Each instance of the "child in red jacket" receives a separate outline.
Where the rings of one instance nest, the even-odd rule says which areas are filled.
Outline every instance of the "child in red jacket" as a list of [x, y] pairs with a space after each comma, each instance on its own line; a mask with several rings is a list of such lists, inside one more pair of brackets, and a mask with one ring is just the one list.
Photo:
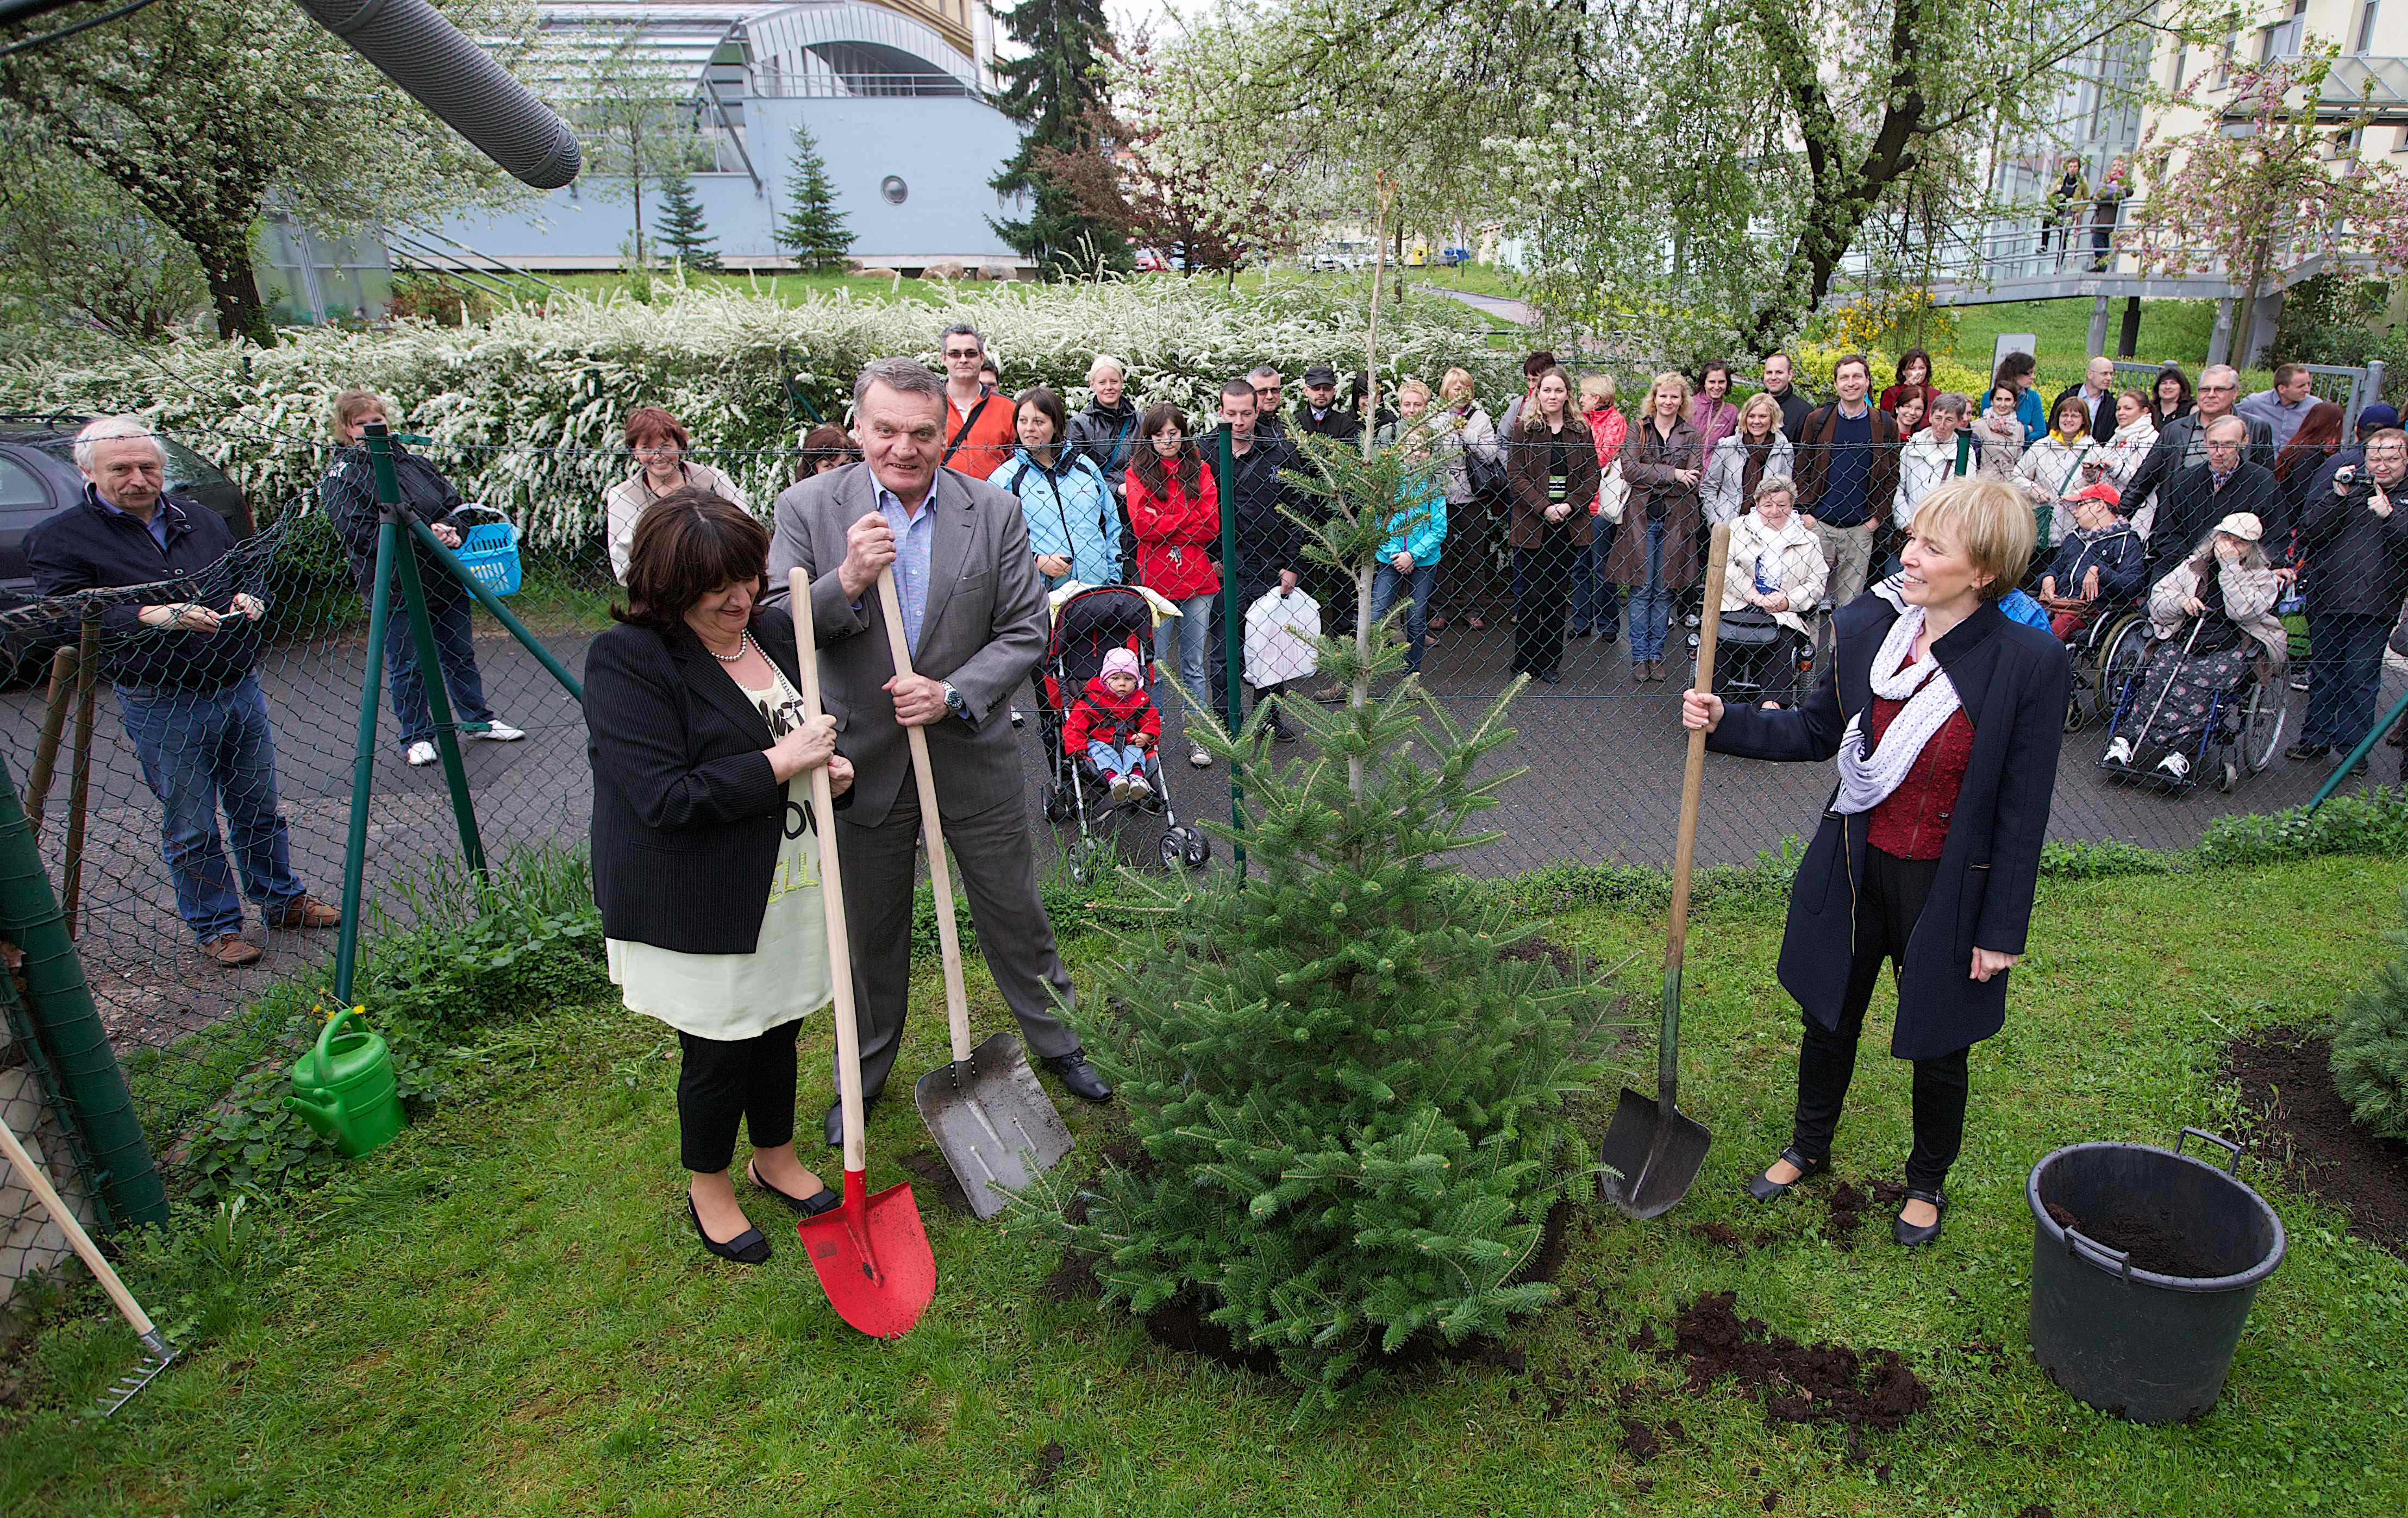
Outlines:
[[1089, 681], [1068, 713], [1062, 737], [1066, 753], [1073, 758], [1083, 754], [1109, 783], [1113, 804], [1151, 796], [1160, 782], [1157, 749], [1161, 731], [1160, 718], [1140, 679], [1140, 666], [1137, 654], [1124, 647], [1106, 653], [1100, 673]]

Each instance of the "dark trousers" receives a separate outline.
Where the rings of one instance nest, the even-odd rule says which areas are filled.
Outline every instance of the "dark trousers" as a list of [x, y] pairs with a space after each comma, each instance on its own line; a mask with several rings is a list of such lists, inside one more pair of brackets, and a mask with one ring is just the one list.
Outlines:
[[1570, 619], [1574, 632], [1594, 630], [1601, 640], [1610, 644], [1619, 637], [1622, 615], [1621, 589], [1608, 571], [1609, 556], [1622, 526], [1597, 516], [1592, 519], [1592, 541], [1584, 561], [1585, 574], [1575, 571]]
[[2386, 641], [2394, 621], [2390, 617], [2359, 613], [2318, 613], [2312, 600], [2308, 611], [2311, 684], [2302, 740], [2344, 749], [2354, 747], [2375, 723]]
[[681, 1136], [681, 1164], [691, 1172], [713, 1175], [731, 1167], [739, 1119], [745, 1124], [754, 1150], [777, 1148], [793, 1142], [796, 1102], [798, 1019], [769, 1029], [752, 1038], [732, 1040], [710, 1039], [681, 1031], [679, 1037], [682, 1057], [677, 1090]]
[[[1056, 1013], [1072, 1003], [1072, 984], [1057, 955], [1054, 938], [1039, 895], [1026, 800], [1017, 794], [980, 814], [944, 820], [944, 836], [954, 858], [953, 883], [968, 905], [982, 957], [1020, 1028], [1033, 1060], [1077, 1051], [1078, 1037]], [[872, 1099], [882, 1091], [898, 1053], [910, 991], [914, 884], [924, 852], [916, 781], [907, 773], [890, 814], [875, 826], [855, 825], [838, 812], [844, 896], [852, 948], [864, 1094]]]
[[[472, 603], [465, 594], [429, 594], [428, 617], [455, 723], [482, 725], [494, 719], [484, 696], [473, 643]], [[391, 703], [401, 730], [400, 743], [404, 749], [418, 741], [434, 741], [436, 734], [411, 625], [405, 608], [396, 603], [387, 623], [383, 653]]]
[[[1902, 967], [1908, 941], [1936, 878], [1940, 862], [1903, 860], [1868, 847], [1864, 883], [1857, 901], [1855, 952], [1837, 1029], [1828, 1030], [1805, 1017], [1792, 1144], [1801, 1155], [1813, 1160], [1828, 1156], [1856, 1063], [1857, 1042], [1867, 1009], [1885, 959]], [[1913, 1145], [1904, 1172], [1910, 1188], [1937, 1193], [1960, 1149], [1969, 1084], [1967, 1049], [1913, 1063]]]
[[1477, 500], [1460, 502], [1448, 500], [1449, 530], [1433, 594], [1433, 614], [1487, 619], [1499, 613], [1498, 551], [1503, 513], [1490, 503]]
[[1559, 675], [1573, 566], [1584, 558], [1586, 550], [1575, 541], [1568, 525], [1548, 526], [1541, 547], [1515, 551], [1516, 619], [1512, 672], [1553, 677]]

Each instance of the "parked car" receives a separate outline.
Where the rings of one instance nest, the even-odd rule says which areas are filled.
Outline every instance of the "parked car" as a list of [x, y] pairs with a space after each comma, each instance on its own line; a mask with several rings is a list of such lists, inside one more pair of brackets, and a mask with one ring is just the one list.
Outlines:
[[1450, 247], [1443, 250], [1441, 255], [1441, 263], [1447, 266], [1452, 267], [1469, 264], [1473, 259], [1469, 249], [1462, 247]]
[[[85, 416], [0, 414], [0, 607], [20, 605], [36, 595], [24, 553], [23, 539], [32, 526], [81, 500], [84, 482], [72, 456], [75, 435], [91, 418]], [[254, 533], [253, 514], [239, 486], [192, 449], [169, 437], [160, 438], [166, 458], [165, 483], [171, 493], [219, 512], [239, 540]]]
[[1133, 251], [1134, 266], [1138, 272], [1169, 272], [1170, 262], [1160, 250], [1150, 248], [1138, 248]]

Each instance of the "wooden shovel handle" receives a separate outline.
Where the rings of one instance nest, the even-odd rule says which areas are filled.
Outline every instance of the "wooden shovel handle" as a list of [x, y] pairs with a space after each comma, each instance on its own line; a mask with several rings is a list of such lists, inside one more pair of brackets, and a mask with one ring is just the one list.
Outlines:
[[147, 1339], [155, 1333], [155, 1327], [39, 1167], [5, 1121], [0, 1121], [0, 1141], [12, 1166], [68, 1239], [73, 1249], [106, 1291], [137, 1335]]
[[[1666, 966], [1668, 976], [1677, 973], [1683, 963], [1694, 858], [1694, 850], [1708, 734], [1701, 730], [1689, 732], [1676, 842]], [[1713, 530], [1693, 688], [1707, 693], [1713, 688], [1722, 595], [1727, 572], [1730, 529], [1727, 524], [1716, 524]]]
[[[809, 773], [832, 988], [844, 1168], [854, 1174], [866, 1168], [865, 1120], [860, 1063], [860, 1041], [835, 823], [833, 789], [826, 765], [812, 767]], [[806, 716], [814, 719], [823, 713], [822, 691], [811, 602], [811, 582], [808, 572], [798, 566], [790, 571], [790, 598]]]
[[[921, 726], [906, 726], [929, 866], [942, 959], [953, 1060], [965, 1065], [971, 1057], [970, 1031], [950, 871], [925, 733]], [[881, 567], [877, 589], [896, 675], [912, 675], [910, 652], [891, 566]]]

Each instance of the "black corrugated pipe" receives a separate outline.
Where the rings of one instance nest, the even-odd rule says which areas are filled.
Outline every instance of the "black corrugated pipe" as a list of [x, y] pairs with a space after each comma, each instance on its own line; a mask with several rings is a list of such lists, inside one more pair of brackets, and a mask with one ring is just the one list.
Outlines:
[[514, 177], [538, 189], [559, 188], [575, 179], [581, 154], [573, 132], [562, 119], [505, 70], [494, 58], [423, 0], [296, 0], [302, 8]]

